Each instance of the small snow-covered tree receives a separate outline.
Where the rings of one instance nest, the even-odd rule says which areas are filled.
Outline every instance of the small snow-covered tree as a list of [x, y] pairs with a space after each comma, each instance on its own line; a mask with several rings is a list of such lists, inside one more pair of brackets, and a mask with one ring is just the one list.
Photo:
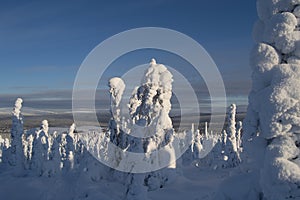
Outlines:
[[10, 146], [11, 144], [8, 138], [4, 138], [4, 141], [2, 149], [2, 164], [5, 164], [9, 163], [10, 155], [11, 155]]
[[23, 164], [25, 169], [28, 169], [29, 167], [29, 158], [28, 151], [29, 145], [26, 134], [23, 134], [22, 137], [22, 143], [23, 149], [24, 161], [23, 160], [24, 164]]
[[204, 133], [205, 139], [208, 139], [209, 138], [208, 131], [208, 124], [209, 123], [205, 122], [205, 126]]
[[71, 135], [73, 135], [73, 129], [72, 125], [69, 131], [69, 132], [61, 134], [60, 142], [59, 147], [60, 145], [61, 164], [61, 169], [62, 169], [64, 173], [66, 173], [73, 169], [74, 165], [74, 154], [75, 150], [74, 141]]
[[202, 143], [201, 144], [202, 137], [200, 132], [198, 128], [195, 133], [193, 144], [194, 149], [193, 147], [192, 151], [194, 154], [194, 158], [199, 159], [201, 158], [201, 152], [203, 148]]
[[4, 147], [4, 141], [5, 141], [0, 134], [0, 164], [2, 161], [2, 154]]
[[300, 165], [299, 132], [300, 128], [299, 124], [300, 98], [299, 94], [300, 60], [299, 8], [300, 4], [300, 0], [257, 0], [257, 6], [259, 21], [255, 24], [254, 31], [254, 38], [257, 44], [252, 52], [251, 60], [253, 85], [251, 93], [249, 95], [249, 103], [247, 115], [244, 121], [244, 135], [246, 140], [243, 144], [248, 156], [248, 166], [252, 166], [252, 170], [257, 170], [261, 171], [260, 182], [264, 198], [269, 199], [295, 199], [299, 197], [300, 177]]
[[32, 159], [32, 155], [33, 147], [34, 136], [31, 134], [32, 135], [28, 136], [28, 159], [31, 160]]
[[227, 143], [227, 134], [226, 130], [223, 130], [222, 132], [221, 139], [223, 148], [225, 149], [225, 147]]
[[237, 122], [236, 131], [236, 138], [237, 150], [240, 151], [241, 151], [242, 143], [242, 138], [241, 140], [242, 134], [242, 127], [243, 129], [242, 122], [240, 121]]
[[236, 152], [237, 151], [236, 136], [236, 105], [232, 103], [228, 110], [228, 123], [227, 132], [228, 140], [231, 141], [233, 150], [234, 151]]
[[41, 124], [41, 128], [35, 132], [35, 135], [33, 143], [32, 157], [31, 168], [36, 175], [41, 176], [48, 175], [48, 173], [46, 170], [46, 165], [48, 158], [48, 153], [49, 155], [48, 148], [49, 150], [48, 135], [48, 131], [49, 129], [47, 120], [43, 120]]
[[[82, 143], [79, 139], [79, 135], [76, 129], [76, 126], [74, 122], [70, 127], [68, 133], [71, 138], [72, 138], [73, 142], [74, 151], [73, 154], [73, 167], [74, 169], [78, 169], [83, 155], [83, 151], [84, 147]], [[68, 158], [72, 160], [72, 157]]]
[[227, 162], [226, 163], [226, 167], [236, 167], [240, 162], [241, 161], [240, 158], [237, 148], [236, 137], [236, 118], [235, 120], [236, 112], [236, 105], [232, 103], [228, 110], [228, 118], [227, 139], [225, 147], [225, 154], [228, 158]]
[[60, 175], [61, 170], [60, 166], [61, 162], [61, 160], [58, 138], [58, 134], [55, 130], [54, 132], [50, 134], [49, 132], [48, 137], [48, 154], [46, 163], [45, 168], [45, 175], [49, 176], [47, 177], [52, 177], [58, 175]]

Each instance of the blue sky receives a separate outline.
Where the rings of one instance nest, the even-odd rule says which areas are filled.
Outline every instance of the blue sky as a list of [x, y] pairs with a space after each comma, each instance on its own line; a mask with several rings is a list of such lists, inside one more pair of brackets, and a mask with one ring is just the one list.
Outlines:
[[[90, 51], [102, 41], [115, 34], [129, 29], [148, 26], [170, 28], [181, 32], [191, 37], [200, 43], [213, 58], [222, 74], [228, 95], [234, 98], [245, 97], [250, 87], [250, 80], [249, 53], [253, 45], [251, 34], [253, 25], [257, 18], [256, 14], [255, 1], [251, 0], [238, 0], [218, 1], [204, 0], [178, 1], [174, 0], [130, 1], [85, 1], [81, 0], [67, 1], [0, 1], [0, 64], [1, 70], [0, 99], [9, 99], [21, 96], [28, 98], [44, 97], [49, 99], [70, 94], [73, 84], [76, 73], [81, 63]], [[132, 59], [142, 63], [147, 63], [152, 56], [152, 51], [138, 54], [116, 61], [115, 66], [120, 66], [136, 64]], [[159, 59], [168, 64], [168, 56], [161, 56]]]

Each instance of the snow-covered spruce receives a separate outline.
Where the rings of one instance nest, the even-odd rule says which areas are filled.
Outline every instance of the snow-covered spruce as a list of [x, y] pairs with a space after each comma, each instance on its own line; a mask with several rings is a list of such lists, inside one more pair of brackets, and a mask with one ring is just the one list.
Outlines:
[[5, 141], [0, 134], [0, 164], [2, 161], [2, 156], [4, 147], [4, 143]]
[[[255, 164], [248, 163], [248, 166], [255, 167], [251, 170], [261, 170], [260, 184], [265, 199], [278, 199], [295, 198], [299, 197], [300, 177], [300, 165], [299, 158], [300, 154], [299, 143], [300, 125], [299, 127], [300, 111], [299, 81], [300, 75], [300, 52], [299, 11], [300, 0], [257, 0], [257, 6], [259, 19], [254, 28], [254, 39], [258, 44], [254, 49], [251, 58], [253, 86], [249, 98], [249, 103], [247, 115], [244, 121], [244, 136], [248, 140], [244, 148], [248, 154], [248, 161], [256, 161]], [[260, 153], [257, 151], [261, 149]]]
[[236, 139], [237, 149], [240, 153], [242, 150], [242, 139], [241, 141], [242, 137], [242, 127], [243, 129], [242, 121], [238, 121], [236, 127]]
[[232, 103], [228, 110], [228, 118], [227, 139], [225, 147], [225, 153], [228, 158], [226, 163], [226, 167], [235, 167], [241, 162], [240, 157], [237, 146], [236, 131], [236, 118], [235, 120], [236, 112], [236, 105]]
[[[164, 186], [165, 182], [173, 177], [175, 172], [176, 164], [175, 152], [172, 145], [174, 131], [171, 119], [169, 115], [171, 108], [172, 84], [173, 80], [172, 75], [164, 65], [156, 63], [155, 59], [152, 59], [150, 63], [149, 67], [146, 71], [143, 79], [141, 85], [134, 90], [129, 105], [129, 111], [132, 118], [131, 134], [137, 131], [141, 132], [139, 134], [148, 137], [147, 139], [141, 139], [133, 138], [128, 149], [130, 151], [139, 152], [141, 151], [146, 153], [146, 158], [149, 162], [149, 164], [153, 163], [158, 166], [166, 160], [169, 160], [169, 165], [166, 169], [162, 169], [158, 171], [147, 174], [144, 182], [148, 187], [149, 190], [157, 189]], [[131, 196], [132, 192], [132, 188], [136, 188], [136, 183], [133, 183], [141, 179], [140, 175], [129, 174], [129, 178], [126, 178], [133, 181], [127, 188], [128, 188], [127, 194]], [[158, 154], [153, 153], [152, 150], [156, 149], [160, 149], [163, 147], [170, 158], [165, 158]], [[140, 190], [144, 190], [142, 185], [140, 185]], [[139, 128], [147, 126], [147, 129]]]
[[[109, 132], [110, 140], [117, 146], [122, 149], [124, 149], [128, 146], [127, 139], [125, 136], [125, 134], [121, 128], [122, 128], [121, 123], [121, 109], [120, 105], [122, 98], [122, 96], [126, 86], [124, 82], [121, 78], [115, 77], [114, 77], [110, 79], [108, 83], [110, 95], [110, 108], [111, 118], [109, 122]], [[112, 152], [111, 161], [109, 162], [113, 163], [113, 168], [114, 168], [118, 167], [121, 161], [123, 156], [121, 151], [117, 148]], [[114, 176], [119, 177], [117, 176], [121, 176], [124, 174], [117, 172], [119, 171], [113, 171]]]
[[34, 137], [32, 155], [31, 168], [36, 175], [39, 176], [47, 175], [46, 168], [46, 166], [48, 158], [48, 149], [49, 145], [48, 140], [48, 131], [49, 129], [47, 120], [43, 120], [41, 124], [40, 130], [37, 130]]
[[23, 168], [23, 163], [24, 157], [22, 144], [23, 126], [23, 117], [21, 113], [21, 111], [23, 100], [19, 98], [15, 101], [15, 105], [12, 112], [12, 119], [11, 138], [11, 147], [9, 148], [10, 152], [9, 159], [8, 161], [10, 165], [15, 167], [17, 173], [21, 173], [21, 171]]

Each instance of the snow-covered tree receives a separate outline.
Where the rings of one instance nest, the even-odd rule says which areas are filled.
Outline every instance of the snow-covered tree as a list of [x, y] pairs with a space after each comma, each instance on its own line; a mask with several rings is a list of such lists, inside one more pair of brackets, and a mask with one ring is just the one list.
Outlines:
[[[110, 79], [108, 83], [110, 95], [110, 108], [111, 118], [109, 122], [109, 130], [110, 140], [118, 147], [122, 149], [124, 149], [128, 146], [127, 141], [126, 133], [123, 132], [121, 123], [122, 123], [121, 111], [121, 107], [120, 105], [122, 98], [123, 93], [126, 87], [124, 82], [121, 78], [117, 77], [114, 77]], [[122, 159], [123, 153], [117, 148], [115, 148], [113, 153], [112, 154], [113, 159], [111, 160], [112, 164], [113, 162], [115, 167], [119, 166], [120, 163]], [[116, 171], [112, 171], [113, 175], [119, 178], [118, 176], [123, 175], [123, 174]]]
[[203, 148], [202, 143], [201, 144], [202, 137], [199, 129], [197, 129], [194, 135], [193, 145], [191, 145], [195, 148], [192, 148], [192, 152], [194, 153], [194, 158], [200, 159], [201, 158], [200, 155]]
[[61, 159], [59, 146], [58, 135], [56, 131], [51, 134], [49, 134], [48, 139], [48, 157], [47, 162], [45, 168], [45, 172], [49, 178], [60, 174], [61, 170], [60, 166], [61, 162]]
[[236, 127], [236, 138], [237, 150], [240, 151], [241, 151], [242, 143], [242, 138], [241, 140], [242, 136], [242, 127], [243, 129], [242, 122], [240, 121], [238, 121]]
[[236, 105], [232, 103], [228, 110], [228, 120], [227, 135], [227, 139], [225, 147], [225, 155], [227, 156], [226, 167], [235, 167], [241, 162], [237, 146], [236, 131]]
[[205, 139], [208, 139], [209, 138], [208, 131], [208, 124], [209, 123], [205, 122], [205, 126], [204, 133]]
[[2, 148], [2, 156], [1, 161], [2, 159], [2, 164], [6, 164], [9, 163], [10, 155], [11, 155], [10, 146], [11, 144], [8, 138], [4, 138], [4, 140]]
[[299, 158], [300, 154], [299, 143], [300, 93], [299, 85], [300, 71], [300, 53], [299, 10], [300, 0], [257, 0], [257, 6], [259, 21], [255, 24], [254, 31], [254, 38], [257, 44], [252, 52], [251, 60], [253, 85], [252, 90], [249, 96], [249, 103], [247, 115], [244, 121], [244, 135], [246, 140], [244, 146], [248, 155], [248, 161], [254, 169], [261, 171], [260, 181], [263, 194], [265, 199], [294, 199], [299, 197], [300, 177], [300, 165]]
[[164, 123], [158, 123], [157, 126], [168, 129], [172, 129], [172, 122], [168, 114], [171, 109], [171, 104], [170, 100], [172, 95], [172, 81], [173, 83], [172, 75], [167, 69], [164, 65], [156, 63], [155, 59], [152, 59], [149, 68], [145, 71], [144, 79], [141, 86], [134, 91], [136, 92], [130, 100], [130, 109], [134, 123], [145, 126], [148, 125], [156, 119], [160, 119], [159, 120]]
[[74, 136], [75, 124], [72, 124], [68, 132], [66, 133], [62, 133], [60, 138], [59, 141], [59, 146], [61, 158], [61, 168], [65, 174], [74, 168], [75, 151]]
[[2, 154], [4, 147], [4, 141], [5, 141], [0, 134], [0, 162], [2, 162]]
[[[157, 145], [157, 147], [164, 145], [171, 145], [170, 141], [172, 137], [174, 132], [172, 122], [169, 113], [171, 109], [172, 85], [173, 80], [172, 75], [164, 65], [156, 63], [155, 59], [152, 59], [148, 68], [145, 73], [142, 85], [135, 90], [136, 94], [134, 94], [130, 100], [130, 111], [132, 115], [133, 123], [139, 126], [147, 126], [155, 131], [155, 141], [159, 142]], [[171, 147], [169, 148], [165, 148], [170, 150], [170, 156], [174, 156], [174, 152]], [[174, 167], [175, 163], [170, 163], [170, 167]]]
[[49, 129], [47, 120], [43, 120], [41, 124], [40, 130], [35, 131], [35, 135], [33, 143], [32, 157], [31, 168], [36, 175], [41, 176], [47, 175], [48, 177], [48, 173], [46, 170], [46, 165], [48, 158], [49, 153], [48, 132]]
[[29, 168], [29, 157], [28, 153], [29, 143], [27, 139], [27, 135], [25, 134], [23, 134], [22, 137], [22, 144], [23, 148], [24, 162], [23, 160], [24, 164], [24, 168], [27, 169]]
[[227, 134], [226, 130], [223, 130], [221, 135], [221, 139], [223, 148], [225, 148], [225, 147], [227, 143]]
[[[146, 131], [139, 134], [149, 137], [145, 139], [133, 138], [129, 138], [129, 151], [146, 153], [147, 159], [149, 160], [149, 164], [154, 163], [158, 165], [168, 159], [170, 163], [167, 169], [151, 172], [142, 178], [143, 175], [133, 174], [128, 175], [127, 180], [130, 180], [127, 186], [127, 198], [132, 199], [136, 198], [136, 190], [144, 191], [144, 182], [147, 185], [149, 190], [153, 190], [162, 187], [168, 179], [171, 179], [173, 175], [169, 170], [176, 168], [176, 163], [175, 152], [172, 143], [174, 131], [171, 119], [169, 115], [171, 108], [172, 84], [173, 80], [172, 75], [164, 65], [155, 63], [157, 62], [153, 58], [150, 63], [149, 67], [146, 71], [143, 79], [141, 85], [134, 90], [129, 103], [129, 110], [132, 120], [131, 134], [142, 131]], [[153, 154], [152, 149], [160, 149], [164, 147], [165, 152], [170, 158], [166, 158], [159, 154]], [[147, 127], [147, 129], [139, 128], [141, 127]]]
[[15, 103], [15, 105], [12, 114], [12, 119], [11, 138], [11, 143], [9, 159], [9, 164], [16, 167], [14, 168], [20, 173], [24, 166], [23, 165], [24, 158], [23, 151], [22, 143], [23, 127], [23, 117], [21, 113], [21, 111], [23, 100], [20, 98], [18, 98]]
[[[78, 132], [77, 132], [75, 123], [74, 123], [70, 126], [68, 134], [72, 138], [73, 142], [74, 151], [73, 154], [73, 169], [77, 169], [76, 170], [79, 168], [80, 162], [83, 156], [84, 147], [81, 141], [80, 141]], [[68, 159], [72, 160], [72, 156]]]
[[27, 160], [26, 164], [27, 164], [26, 168], [30, 168], [31, 160], [32, 160], [33, 148], [34, 137], [31, 133], [27, 138], [27, 157], [26, 155]]
[[231, 104], [228, 110], [228, 123], [227, 132], [228, 140], [231, 141], [233, 150], [234, 151], [236, 152], [237, 151], [236, 136], [236, 106], [235, 104]]

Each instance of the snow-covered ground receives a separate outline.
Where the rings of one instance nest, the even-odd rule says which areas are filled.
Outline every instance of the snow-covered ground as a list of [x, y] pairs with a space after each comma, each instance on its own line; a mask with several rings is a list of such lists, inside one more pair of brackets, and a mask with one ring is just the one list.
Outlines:
[[[123, 199], [126, 188], [124, 185], [115, 181], [105, 179], [94, 181], [83, 176], [65, 176], [57, 178], [24, 176], [26, 177], [14, 177], [11, 170], [0, 172], [0, 183], [1, 181], [0, 193], [1, 199], [38, 199], [42, 200], [67, 199], [83, 199], [92, 200], [96, 199], [107, 200], [116, 200]], [[155, 191], [149, 191], [148, 194], [149, 199], [157, 200], [174, 199], [172, 200], [193, 199], [205, 200], [214, 199], [220, 199], [220, 196], [235, 199], [246, 199], [249, 195], [249, 188], [253, 183], [254, 176], [251, 174], [248, 175], [242, 174], [239, 168], [233, 169], [210, 170], [200, 169], [194, 166], [189, 166], [178, 169], [178, 176], [173, 181], [162, 188]]]

